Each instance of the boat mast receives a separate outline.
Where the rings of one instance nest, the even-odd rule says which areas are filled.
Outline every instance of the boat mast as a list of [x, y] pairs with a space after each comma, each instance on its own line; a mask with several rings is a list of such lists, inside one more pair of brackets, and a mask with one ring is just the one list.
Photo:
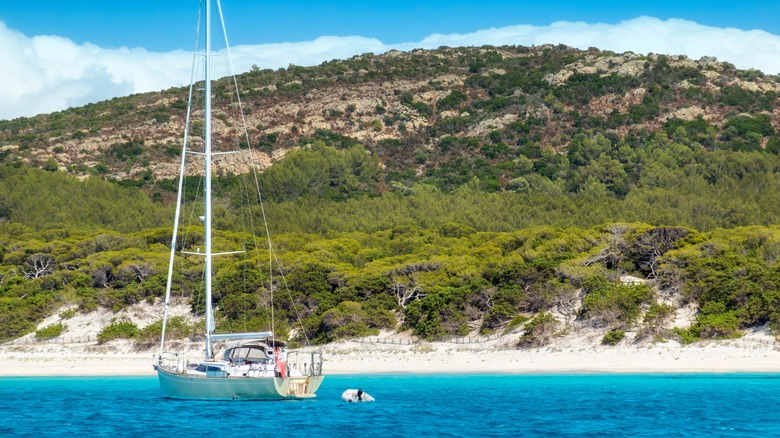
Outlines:
[[211, 0], [206, 0], [205, 23], [206, 27], [205, 42], [205, 84], [204, 133], [205, 185], [204, 189], [205, 195], [204, 217], [205, 237], [205, 279], [206, 335], [205, 355], [207, 360], [213, 359], [212, 341], [211, 337], [215, 329], [212, 305], [212, 229], [211, 198], [212, 178], [211, 167], [212, 163], [211, 98]]

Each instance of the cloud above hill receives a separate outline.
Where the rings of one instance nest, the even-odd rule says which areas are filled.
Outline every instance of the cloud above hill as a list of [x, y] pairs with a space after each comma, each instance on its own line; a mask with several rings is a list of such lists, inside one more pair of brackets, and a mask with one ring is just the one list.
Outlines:
[[[754, 68], [769, 74], [780, 74], [780, 37], [763, 31], [704, 26], [691, 21], [675, 19], [663, 20], [650, 17], [641, 17], [614, 24], [592, 24], [581, 22], [558, 22], [545, 26], [520, 25], [480, 30], [465, 34], [433, 34], [420, 41], [397, 44], [385, 44], [376, 39], [354, 36], [324, 36], [311, 41], [237, 46], [231, 49], [235, 72], [248, 71], [252, 65], [274, 69], [292, 64], [304, 66], [316, 65], [328, 60], [346, 58], [366, 52], [381, 53], [391, 50], [431, 49], [443, 46], [514, 45], [564, 44], [583, 49], [591, 47], [619, 52], [681, 54], [697, 59], [703, 56], [713, 56], [743, 69]], [[4, 53], [4, 65], [0, 72], [0, 120], [51, 112], [128, 94], [159, 90], [190, 83], [192, 55], [184, 51], [158, 53], [139, 48], [106, 49], [90, 44], [78, 44], [58, 36], [27, 36], [9, 28], [0, 21], [0, 53]]]

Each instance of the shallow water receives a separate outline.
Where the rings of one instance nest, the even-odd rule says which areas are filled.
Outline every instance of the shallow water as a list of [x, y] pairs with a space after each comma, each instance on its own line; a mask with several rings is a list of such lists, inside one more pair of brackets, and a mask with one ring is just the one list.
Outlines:
[[[315, 400], [272, 402], [242, 401], [184, 401], [161, 398], [156, 377], [122, 377], [0, 378], [0, 436], [62, 436], [73, 432], [93, 436], [183, 436], [207, 433], [222, 436], [375, 436], [383, 438], [421, 435], [443, 437], [508, 436], [780, 436], [777, 408], [780, 404], [780, 374], [744, 374], [710, 375], [693, 375], [385, 375], [327, 376]], [[351, 404], [340, 401], [340, 395], [346, 388], [362, 388], [377, 399], [375, 403]]]

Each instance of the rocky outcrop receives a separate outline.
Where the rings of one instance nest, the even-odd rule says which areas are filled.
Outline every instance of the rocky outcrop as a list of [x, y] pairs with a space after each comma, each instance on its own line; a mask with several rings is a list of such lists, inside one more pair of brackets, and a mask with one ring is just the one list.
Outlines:
[[[431, 51], [393, 52], [378, 56], [370, 54], [332, 63], [334, 68], [317, 67], [265, 73], [262, 82], [251, 82], [253, 72], [238, 80], [247, 83], [243, 99], [248, 137], [242, 134], [243, 121], [237, 114], [237, 105], [230, 91], [221, 91], [219, 96], [227, 98], [215, 108], [214, 135], [216, 143], [241, 152], [219, 158], [220, 173], [243, 173], [250, 158], [266, 169], [276, 157], [325, 131], [353, 138], [370, 149], [390, 139], [412, 144], [411, 148], [427, 149], [444, 135], [471, 136], [485, 139], [492, 131], [501, 130], [529, 116], [548, 124], [539, 141], [544, 144], [566, 144], [564, 133], [573, 129], [567, 114], [607, 118], [615, 114], [627, 114], [633, 106], [642, 104], [649, 91], [643, 75], [658, 64], [701, 73], [695, 79], [685, 78], [662, 87], [715, 95], [727, 86], [753, 93], [780, 92], [780, 82], [757, 71], [740, 74], [731, 66], [708, 56], [695, 61], [683, 56], [603, 52], [595, 49], [581, 51], [561, 46], [545, 45], [527, 48], [515, 47], [446, 48]], [[138, 95], [99, 104], [99, 110], [89, 107], [30, 119], [22, 130], [11, 122], [0, 129], [0, 151], [6, 160], [41, 166], [53, 160], [60, 169], [79, 175], [98, 172], [108, 177], [122, 179], [150, 173], [155, 180], [175, 178], [184, 131], [186, 89]], [[561, 105], [543, 91], [518, 81], [517, 66], [524, 72], [559, 64], [563, 66], [542, 76], [549, 87], [565, 87], [574, 75], [593, 75], [637, 78], [636, 85], [626, 91], [596, 94], [582, 105]], [[642, 121], [642, 127], [657, 127], [672, 117], [690, 121], [700, 117], [721, 127], [729, 111], [712, 105], [706, 106], [681, 98], [677, 101], [664, 101], [655, 119]], [[472, 104], [496, 98], [512, 99], [512, 104], [486, 109]], [[454, 92], [463, 93], [462, 103], [443, 107], [440, 103]], [[500, 97], [487, 90], [512, 75]], [[612, 130], [621, 135], [631, 129], [620, 125]], [[774, 125], [780, 126], [780, 115], [771, 114]], [[197, 135], [190, 136], [197, 148]]]

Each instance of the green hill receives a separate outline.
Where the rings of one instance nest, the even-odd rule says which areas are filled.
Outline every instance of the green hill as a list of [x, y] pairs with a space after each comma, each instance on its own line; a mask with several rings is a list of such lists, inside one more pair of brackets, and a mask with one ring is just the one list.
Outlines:
[[[675, 337], [685, 341], [736, 336], [747, 327], [778, 323], [777, 298], [779, 123], [777, 78], [707, 59], [577, 50], [561, 46], [454, 48], [361, 56], [311, 67], [252, 71], [237, 78], [248, 113], [251, 145], [268, 165], [258, 179], [291, 288], [287, 297], [277, 297], [279, 325], [285, 330], [304, 320], [297, 333], [319, 342], [401, 328], [428, 339], [471, 332], [494, 333], [525, 326], [523, 346], [549, 341], [543, 334], [575, 322], [603, 329], [613, 341], [627, 331], [640, 338]], [[102, 305], [117, 309], [142, 300], [155, 301], [163, 295], [167, 231], [172, 213], [185, 90], [174, 89], [108, 101], [47, 115], [0, 122], [0, 317], [1, 337], [12, 338], [34, 329], [37, 322], [66, 303], [86, 311]], [[270, 316], [261, 308], [270, 280], [242, 260], [227, 258], [221, 262], [242, 284], [228, 276], [221, 278], [220, 316], [228, 327], [265, 326]], [[229, 215], [243, 195], [238, 177], [247, 169], [234, 165], [217, 178], [217, 205], [226, 239], [240, 245], [251, 239]], [[217, 110], [216, 139], [224, 142], [236, 127], [229, 118], [231, 91], [220, 81], [214, 92], [226, 102]], [[700, 310], [690, 327], [668, 330], [675, 311], [690, 303]], [[176, 291], [199, 309], [194, 275]], [[650, 280], [640, 286], [619, 281], [625, 274]], [[153, 336], [127, 329], [127, 336]]]

